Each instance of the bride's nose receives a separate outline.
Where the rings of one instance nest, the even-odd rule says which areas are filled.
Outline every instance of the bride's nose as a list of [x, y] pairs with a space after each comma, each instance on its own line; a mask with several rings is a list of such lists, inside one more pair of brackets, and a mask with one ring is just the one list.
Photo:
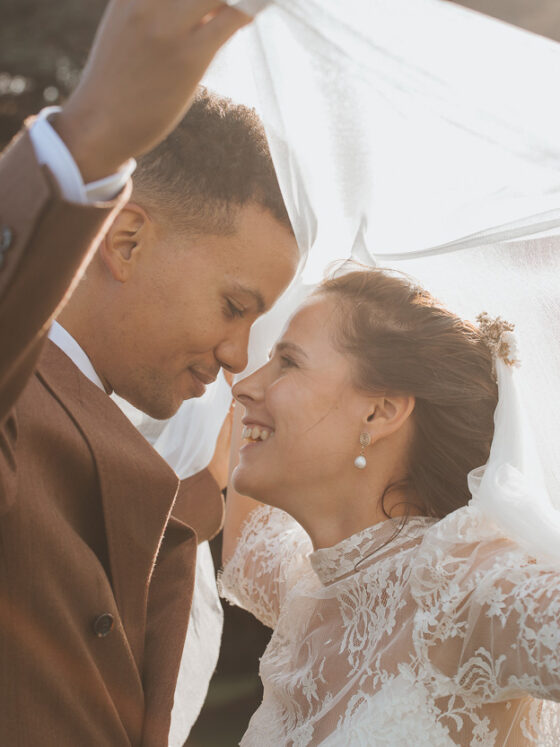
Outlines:
[[239, 381], [232, 387], [232, 392], [235, 399], [243, 405], [250, 401], [259, 401], [263, 398], [264, 386], [264, 379], [263, 372], [265, 365], [253, 373]]

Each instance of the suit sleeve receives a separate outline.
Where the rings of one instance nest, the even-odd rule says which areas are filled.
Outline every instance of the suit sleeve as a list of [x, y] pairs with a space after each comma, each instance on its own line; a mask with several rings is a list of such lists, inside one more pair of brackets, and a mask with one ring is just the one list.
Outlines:
[[172, 513], [174, 517], [179, 519], [194, 529], [197, 534], [198, 542], [212, 539], [222, 528], [224, 516], [224, 501], [220, 488], [210, 473], [208, 468], [186, 479], [181, 480], [175, 505]]
[[62, 199], [57, 184], [47, 168], [38, 164], [28, 131], [24, 128], [0, 157], [0, 351], [0, 422], [4, 422], [33, 371], [52, 319], [67, 299], [113, 218], [129, 196], [130, 186], [115, 201], [86, 206], [70, 203]]

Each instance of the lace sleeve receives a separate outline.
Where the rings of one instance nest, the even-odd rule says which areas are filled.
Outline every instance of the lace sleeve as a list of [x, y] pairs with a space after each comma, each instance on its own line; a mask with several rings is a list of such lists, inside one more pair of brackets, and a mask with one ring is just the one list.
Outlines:
[[497, 697], [511, 696], [512, 692], [556, 701], [560, 701], [560, 574], [555, 570], [545, 569], [534, 564], [528, 563], [519, 567], [511, 568], [505, 573], [498, 571], [491, 574], [477, 585], [470, 604], [470, 617], [477, 617], [477, 623], [473, 626], [471, 638], [465, 650], [464, 665], [468, 668], [475, 657], [485, 657], [484, 643], [488, 642], [496, 680]]
[[[425, 620], [418, 640], [420, 649], [437, 671], [453, 679], [457, 693], [471, 702], [495, 702], [529, 695], [542, 699], [560, 701], [560, 573], [555, 569], [538, 565], [517, 551], [496, 554], [475, 571], [467, 574], [467, 594], [462, 583], [447, 586], [447, 593], [439, 599], [437, 615]], [[472, 556], [468, 561], [463, 556], [462, 563], [472, 563]]]
[[220, 595], [231, 603], [247, 610], [266, 625], [272, 628], [276, 625], [280, 608], [286, 595], [306, 566], [308, 555], [312, 550], [310, 538], [300, 525], [286, 513], [264, 505], [250, 514], [244, 526], [234, 554], [226, 564], [219, 578]]

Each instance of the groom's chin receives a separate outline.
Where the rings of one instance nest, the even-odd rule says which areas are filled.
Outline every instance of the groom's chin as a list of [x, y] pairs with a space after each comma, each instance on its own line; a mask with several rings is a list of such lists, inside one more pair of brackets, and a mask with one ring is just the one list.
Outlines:
[[173, 379], [150, 372], [150, 375], [138, 376], [135, 380], [125, 379], [119, 382], [119, 390], [115, 385], [115, 392], [139, 410], [155, 420], [166, 420], [174, 416], [185, 400], [201, 397], [205, 393], [206, 387], [199, 379], [195, 379], [188, 369], [180, 376]]
[[160, 390], [157, 394], [142, 392], [127, 393], [120, 395], [137, 409], [155, 420], [167, 420], [176, 414], [185, 399], [190, 399], [192, 395], [188, 394], [185, 398], [178, 397], [171, 394], [167, 396]]

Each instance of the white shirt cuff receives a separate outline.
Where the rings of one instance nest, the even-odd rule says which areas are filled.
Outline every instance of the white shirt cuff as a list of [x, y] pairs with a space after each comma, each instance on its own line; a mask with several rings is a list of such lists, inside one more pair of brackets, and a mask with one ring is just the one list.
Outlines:
[[112, 175], [86, 185], [83, 181], [80, 171], [70, 152], [63, 141], [48, 121], [49, 116], [60, 111], [60, 107], [47, 107], [40, 112], [29, 131], [33, 146], [39, 163], [48, 167], [58, 182], [62, 195], [67, 201], [84, 205], [112, 200], [122, 191], [132, 174], [136, 166], [134, 159], [130, 159], [119, 171]]

